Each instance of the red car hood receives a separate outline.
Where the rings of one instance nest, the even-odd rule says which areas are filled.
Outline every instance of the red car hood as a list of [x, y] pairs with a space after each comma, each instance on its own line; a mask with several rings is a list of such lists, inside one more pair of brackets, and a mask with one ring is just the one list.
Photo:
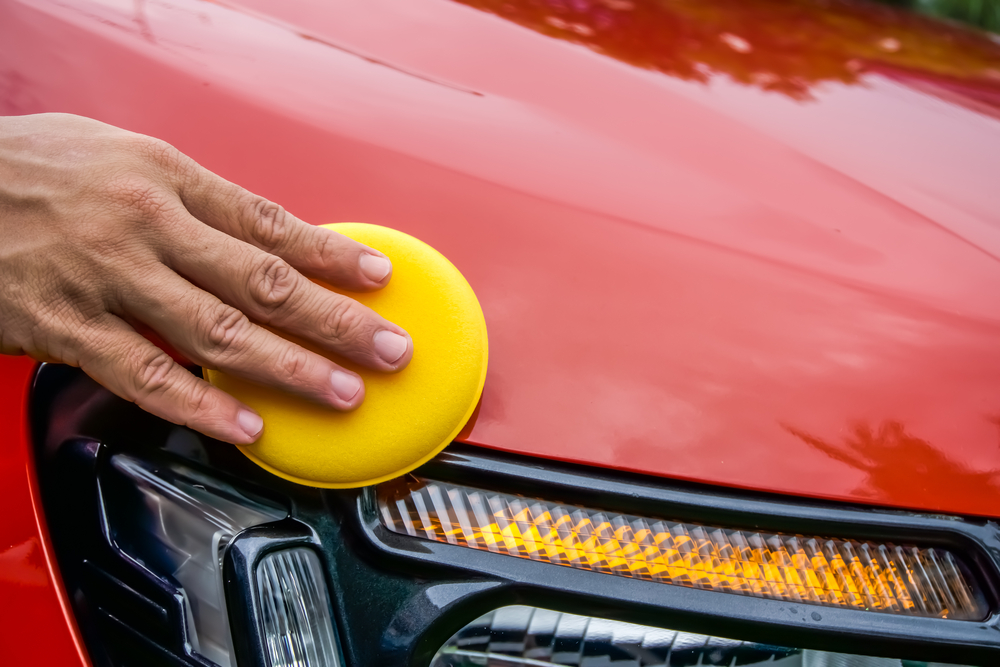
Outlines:
[[[782, 2], [477, 2], [367, 0], [364, 4], [244, 1], [235, 5], [179, 1], [154, 5], [138, 22], [128, 9], [60, 2], [58, 13], [66, 35], [97, 35], [108, 42], [79, 67], [127, 69], [120, 80], [72, 97], [69, 77], [52, 76], [29, 89], [37, 99], [164, 137], [216, 170], [318, 222], [355, 218], [399, 227], [437, 247], [465, 273], [481, 299], [490, 331], [490, 368], [480, 412], [463, 439], [510, 452], [741, 488], [954, 513], [1000, 516], [1000, 111], [1000, 45], [986, 37], [884, 9]], [[31, 36], [46, 3], [6, 34], [31, 58]], [[181, 99], [194, 123], [163, 112], [153, 99]]]

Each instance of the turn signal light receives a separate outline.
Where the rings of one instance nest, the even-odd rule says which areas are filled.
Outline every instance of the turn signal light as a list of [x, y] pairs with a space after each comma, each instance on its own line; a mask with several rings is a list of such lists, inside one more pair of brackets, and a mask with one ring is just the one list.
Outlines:
[[267, 667], [341, 667], [330, 609], [331, 605], [321, 563], [315, 553], [309, 548], [300, 547], [273, 552], [261, 559], [256, 568], [258, 616], [261, 628]]
[[989, 611], [970, 574], [961, 568], [956, 558], [947, 550], [799, 535], [745, 531], [614, 513], [411, 477], [380, 485], [376, 492], [383, 525], [396, 533], [580, 569], [688, 587], [777, 600], [917, 616], [980, 621]]

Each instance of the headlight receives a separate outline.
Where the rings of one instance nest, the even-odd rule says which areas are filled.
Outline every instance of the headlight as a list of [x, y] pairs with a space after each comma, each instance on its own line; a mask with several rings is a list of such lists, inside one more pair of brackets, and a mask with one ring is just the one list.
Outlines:
[[103, 488], [114, 485], [116, 501], [103, 503], [109, 539], [124, 553], [159, 577], [177, 583], [184, 598], [190, 648], [223, 667], [233, 664], [229, 620], [222, 587], [222, 559], [227, 546], [237, 534], [248, 527], [284, 518], [287, 514], [282, 508], [248, 497], [216, 479], [205, 476], [188, 467], [176, 464], [154, 465], [131, 456], [117, 455], [111, 459], [112, 474], [105, 478]]
[[[154, 464], [126, 455], [117, 455], [111, 458], [111, 474], [105, 477], [103, 488], [114, 489], [115, 502], [104, 502], [108, 536], [122, 552], [156, 576], [176, 584], [184, 600], [190, 649], [222, 667], [236, 664], [240, 647], [234, 647], [232, 630], [251, 647], [244, 647], [241, 664], [262, 659], [266, 667], [340, 667], [339, 656], [323, 569], [314, 549], [294, 541], [288, 546], [283, 539], [255, 538], [253, 526], [270, 525], [288, 516], [284, 509], [258, 498], [251, 498], [221, 481], [176, 463]], [[242, 586], [231, 587], [229, 598], [239, 609], [228, 610], [222, 569], [228, 549], [236, 547], [243, 555], [241, 571], [234, 576]], [[246, 540], [254, 545], [249, 552], [239, 544]], [[239, 618], [238, 627], [231, 628], [230, 617]]]

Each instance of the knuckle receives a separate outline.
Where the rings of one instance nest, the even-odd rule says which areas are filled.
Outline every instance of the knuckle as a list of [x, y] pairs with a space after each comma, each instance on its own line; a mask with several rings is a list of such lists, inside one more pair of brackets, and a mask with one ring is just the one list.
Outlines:
[[291, 221], [284, 208], [279, 205], [262, 198], [255, 198], [251, 205], [251, 216], [252, 224], [250, 232], [254, 240], [261, 246], [268, 249], [280, 248], [287, 242], [290, 231]]
[[127, 364], [132, 371], [134, 395], [134, 399], [139, 402], [150, 396], [161, 393], [168, 387], [171, 371], [175, 363], [171, 357], [161, 350], [153, 350], [133, 349], [128, 353]]
[[321, 328], [320, 333], [326, 338], [341, 341], [357, 336], [359, 332], [365, 328], [366, 317], [363, 308], [359, 303], [346, 298], [337, 302], [324, 319]]
[[170, 199], [162, 187], [146, 179], [132, 175], [128, 175], [112, 181], [108, 188], [107, 199], [112, 202], [130, 218], [137, 219], [147, 223], [160, 219], [170, 204]]
[[171, 169], [180, 165], [182, 153], [173, 146], [165, 141], [145, 135], [133, 135], [132, 140], [134, 149], [147, 161], [161, 168]]
[[284, 384], [291, 385], [301, 382], [302, 375], [307, 372], [310, 365], [308, 354], [302, 348], [288, 343], [279, 353], [275, 370], [277, 379]]
[[183, 398], [183, 403], [185, 410], [185, 425], [190, 425], [200, 420], [203, 415], [210, 414], [214, 411], [216, 401], [211, 386], [203, 382], [195, 382], [188, 392], [186, 392]]
[[51, 303], [33, 313], [27, 323], [27, 346], [35, 354], [39, 354], [49, 359], [58, 360], [71, 365], [77, 365], [92, 352], [101, 346], [100, 329], [90, 325], [99, 318], [85, 318], [64, 300]]
[[252, 271], [248, 286], [252, 299], [264, 309], [265, 323], [268, 317], [276, 311], [283, 309], [288, 303], [298, 284], [298, 275], [287, 262], [278, 257], [271, 255], [265, 255], [255, 261], [256, 265]]
[[153, 137], [138, 133], [125, 131], [117, 133], [114, 140], [117, 147], [123, 149], [141, 157], [146, 157], [150, 155], [154, 144], [157, 140]]
[[314, 247], [315, 259], [318, 264], [324, 266], [330, 266], [340, 261], [342, 253], [341, 249], [336, 241], [337, 237], [335, 232], [318, 234]]
[[233, 350], [250, 325], [249, 321], [242, 312], [222, 302], [213, 306], [203, 319], [207, 326], [204, 333], [204, 342], [208, 353], [212, 355], [224, 354]]

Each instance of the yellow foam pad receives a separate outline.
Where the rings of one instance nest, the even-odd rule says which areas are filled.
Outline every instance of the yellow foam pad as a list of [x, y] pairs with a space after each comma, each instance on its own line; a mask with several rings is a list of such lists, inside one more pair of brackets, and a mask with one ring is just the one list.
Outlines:
[[350, 296], [406, 330], [412, 337], [415, 352], [408, 366], [396, 374], [387, 374], [363, 368], [333, 354], [325, 353], [331, 360], [358, 373], [365, 381], [366, 397], [361, 406], [352, 412], [340, 412], [272, 388], [262, 387], [217, 371], [205, 371], [210, 382], [257, 410], [264, 419], [264, 431], [256, 443], [240, 448], [250, 459], [275, 474], [295, 482], [318, 487], [345, 488], [370, 485], [402, 475], [433, 457], [453, 440], [473, 414], [485, 382], [488, 351], [486, 325], [479, 302], [467, 281], [453, 264], [430, 246], [404, 233], [384, 227], [358, 223], [340, 223], [326, 226], [386, 254], [394, 264], [391, 280], [383, 290], [365, 293], [334, 291]]

